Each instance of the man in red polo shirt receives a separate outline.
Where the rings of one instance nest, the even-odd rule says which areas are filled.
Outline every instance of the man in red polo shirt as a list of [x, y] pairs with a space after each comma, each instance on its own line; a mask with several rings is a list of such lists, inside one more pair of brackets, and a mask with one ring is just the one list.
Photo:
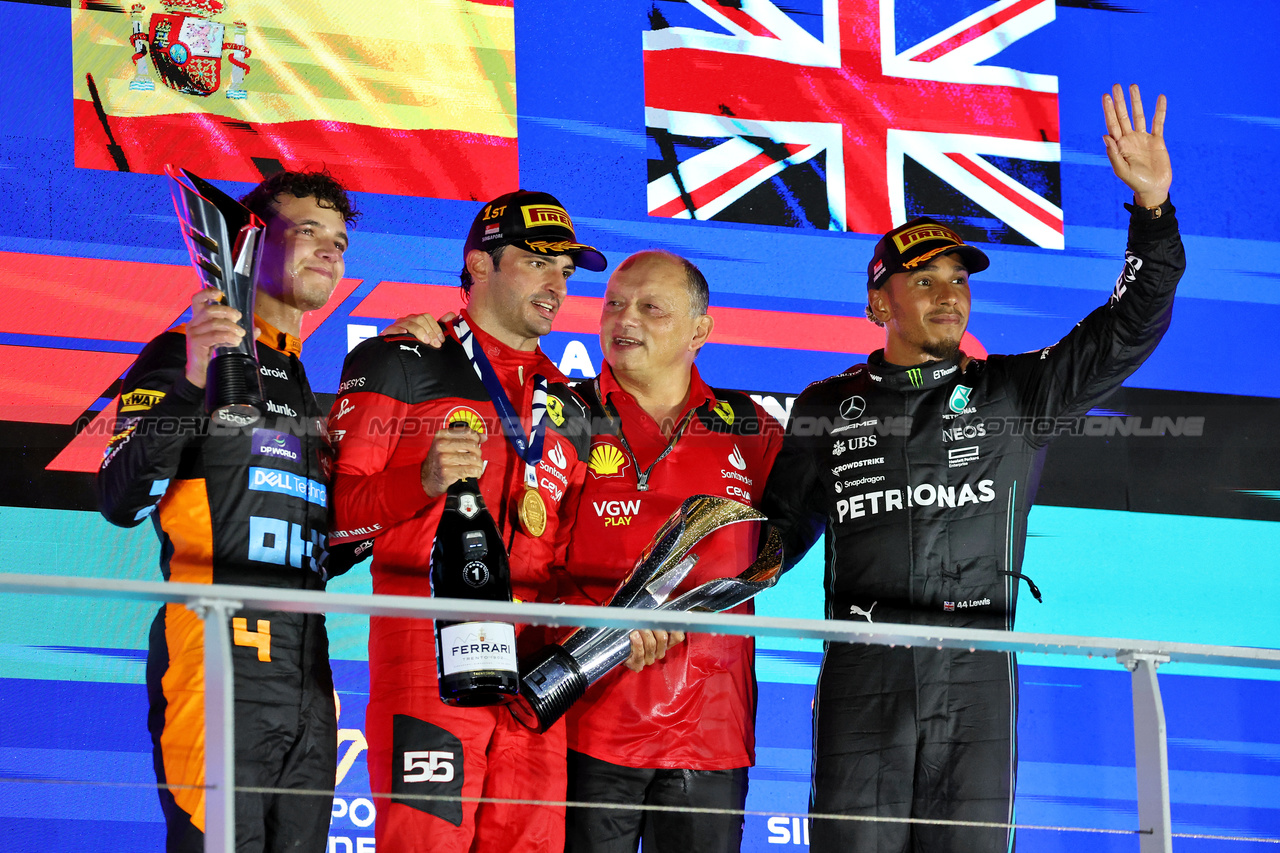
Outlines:
[[[668, 252], [646, 251], [627, 258], [611, 276], [604, 298], [600, 337], [605, 364], [598, 378], [575, 388], [591, 409], [593, 433], [586, 478], [561, 583], [561, 601], [576, 604], [605, 604], [656, 530], [690, 495], [708, 494], [756, 504], [781, 441], [781, 427], [745, 394], [708, 388], [693, 363], [712, 331], [707, 282], [694, 264]], [[630, 669], [661, 659], [637, 672], [619, 668], [595, 684], [568, 712], [569, 800], [742, 809], [746, 799], [748, 767], [754, 763], [754, 645], [751, 637], [671, 634], [634, 632]], [[567, 812], [567, 853], [632, 853], [643, 836], [645, 853], [738, 851], [742, 838], [742, 816], [573, 808]], [[697, 550], [701, 559], [681, 589], [742, 572], [756, 555], [756, 525], [735, 525], [715, 533]], [[749, 602], [734, 612], [752, 612]]]

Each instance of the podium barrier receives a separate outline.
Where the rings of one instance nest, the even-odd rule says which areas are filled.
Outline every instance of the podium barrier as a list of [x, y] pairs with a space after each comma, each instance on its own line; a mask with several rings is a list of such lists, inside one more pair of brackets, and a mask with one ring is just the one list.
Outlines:
[[[278, 611], [340, 613], [413, 618], [508, 621], [563, 626], [658, 629], [721, 634], [788, 637], [894, 646], [925, 646], [1001, 652], [1028, 652], [1114, 659], [1131, 671], [1139, 826], [1132, 830], [1016, 825], [1023, 829], [1049, 829], [1131, 834], [1139, 836], [1141, 853], [1171, 853], [1173, 837], [1230, 839], [1226, 837], [1172, 832], [1165, 719], [1157, 675], [1158, 665], [1170, 662], [1280, 669], [1280, 649], [1260, 648], [975, 629], [663, 611], [531, 603], [481, 602], [425, 597], [345, 594], [246, 586], [196, 584], [0, 573], [0, 593], [41, 594], [157, 602], [182, 602], [204, 619], [206, 704], [206, 853], [234, 853], [234, 729], [231, 658], [227, 615], [243, 607]], [[843, 816], [832, 818], [1003, 827], [1007, 824]], [[1280, 844], [1280, 839], [1250, 837], [1237, 840]], [[539, 804], [543, 801], [514, 800], [505, 802]], [[593, 807], [601, 804], [569, 803], [576, 807]], [[722, 810], [681, 809], [694, 812], [717, 812]]]

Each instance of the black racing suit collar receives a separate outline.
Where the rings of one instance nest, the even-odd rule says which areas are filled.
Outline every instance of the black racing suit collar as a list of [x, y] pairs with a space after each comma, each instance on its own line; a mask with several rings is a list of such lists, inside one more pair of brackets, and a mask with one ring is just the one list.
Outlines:
[[898, 390], [924, 389], [945, 385], [953, 379], [959, 369], [960, 356], [945, 360], [928, 362], [908, 367], [903, 367], [886, 363], [883, 350], [877, 350], [868, 356], [868, 371], [874, 381], [887, 388]]

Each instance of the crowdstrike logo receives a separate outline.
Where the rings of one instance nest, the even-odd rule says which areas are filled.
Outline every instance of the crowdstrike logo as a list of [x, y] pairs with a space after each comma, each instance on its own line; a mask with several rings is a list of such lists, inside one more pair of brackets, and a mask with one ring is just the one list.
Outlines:
[[728, 456], [728, 460], [733, 467], [739, 471], [745, 470], [747, 465], [737, 445], [735, 443], [732, 453]]
[[853, 461], [836, 466], [831, 469], [832, 475], [839, 476], [848, 471], [853, 469], [875, 465], [884, 464], [886, 458], [882, 457], [871, 457]]

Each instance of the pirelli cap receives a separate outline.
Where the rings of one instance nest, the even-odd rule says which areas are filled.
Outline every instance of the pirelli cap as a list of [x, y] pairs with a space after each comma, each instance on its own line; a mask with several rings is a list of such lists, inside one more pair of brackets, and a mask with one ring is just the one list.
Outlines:
[[889, 232], [878, 242], [872, 259], [868, 266], [868, 289], [880, 289], [892, 274], [908, 271], [926, 263], [938, 254], [953, 253], [960, 255], [969, 273], [977, 273], [989, 268], [989, 259], [982, 251], [965, 243], [956, 232], [928, 217], [918, 217]]
[[592, 271], [603, 271], [607, 265], [605, 257], [596, 248], [576, 242], [573, 224], [567, 212], [555, 197], [547, 193], [519, 190], [500, 196], [484, 206], [473, 221], [464, 246], [464, 267], [466, 255], [472, 250], [491, 251], [502, 245], [514, 245], [531, 252], [551, 256], [570, 254], [576, 265]]

